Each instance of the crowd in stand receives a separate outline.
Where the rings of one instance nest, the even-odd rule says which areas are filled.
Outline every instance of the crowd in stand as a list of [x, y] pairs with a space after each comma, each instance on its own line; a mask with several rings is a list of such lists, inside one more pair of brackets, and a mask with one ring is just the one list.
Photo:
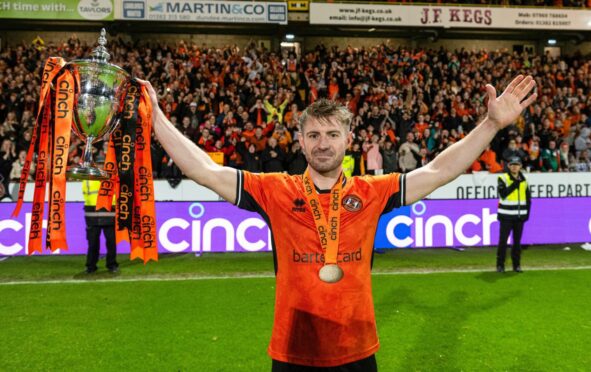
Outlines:
[[[119, 65], [136, 77], [149, 80], [160, 94], [160, 104], [170, 121], [189, 138], [207, 152], [222, 153], [223, 164], [256, 172], [275, 172], [302, 173], [307, 164], [298, 143], [298, 119], [306, 106], [323, 96], [341, 102], [355, 114], [352, 125], [353, 143], [347, 154], [348, 171], [354, 175], [410, 171], [427, 163], [443, 150], [469, 133], [486, 113], [485, 84], [490, 83], [500, 90], [519, 72], [533, 75], [537, 81], [539, 98], [513, 125], [498, 134], [484, 153], [467, 171], [500, 172], [510, 157], [520, 156], [529, 172], [591, 171], [591, 79], [590, 62], [582, 55], [564, 56], [560, 58], [507, 51], [424, 49], [409, 50], [394, 44], [342, 49], [320, 45], [299, 55], [270, 51], [256, 44], [210, 47], [178, 41], [177, 45], [149, 43], [135, 45], [114, 40], [109, 43], [113, 63]], [[5, 182], [18, 179], [31, 138], [39, 94], [40, 76], [44, 61], [50, 56], [60, 56], [68, 60], [87, 56], [92, 47], [72, 36], [67, 42], [23, 45], [5, 49], [0, 55], [0, 173]], [[153, 175], [177, 182], [183, 176], [155, 140], [152, 145]], [[82, 141], [73, 135], [69, 162], [78, 163], [83, 149]], [[97, 145], [95, 156], [99, 161], [105, 157], [106, 143]]]

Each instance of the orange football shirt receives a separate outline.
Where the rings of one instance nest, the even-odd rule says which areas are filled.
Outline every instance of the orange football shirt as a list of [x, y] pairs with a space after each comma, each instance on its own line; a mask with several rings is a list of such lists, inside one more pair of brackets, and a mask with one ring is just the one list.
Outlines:
[[[370, 356], [378, 350], [379, 344], [376, 329], [371, 283], [374, 238], [380, 216], [404, 204], [405, 176], [398, 174], [345, 178], [343, 182], [338, 263], [345, 275], [339, 282], [331, 284], [323, 282], [318, 278], [318, 272], [323, 265], [324, 257], [314, 221], [304, 191], [302, 176], [292, 176], [281, 173], [255, 174], [238, 170], [237, 207], [260, 213], [271, 229], [276, 277], [276, 290], [274, 324], [268, 352], [274, 360], [307, 366], [328, 367], [350, 363]], [[328, 213], [330, 190], [317, 190], [323, 210]]]

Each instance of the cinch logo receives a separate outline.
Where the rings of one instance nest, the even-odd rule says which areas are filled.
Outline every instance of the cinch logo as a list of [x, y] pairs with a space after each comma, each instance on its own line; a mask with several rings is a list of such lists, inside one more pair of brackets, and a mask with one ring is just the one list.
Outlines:
[[151, 175], [146, 167], [140, 166], [138, 170], [139, 175], [138, 180], [139, 191], [140, 199], [142, 202], [150, 200], [151, 194], [149, 186], [149, 180]]
[[68, 149], [66, 143], [66, 139], [62, 136], [56, 137], [54, 146], [55, 148], [53, 171], [54, 177], [65, 173], [65, 165], [67, 161], [67, 153]]
[[[386, 235], [388, 242], [396, 247], [429, 247], [454, 246], [454, 240], [464, 246], [491, 245], [491, 225], [497, 222], [497, 214], [491, 212], [489, 208], [481, 208], [481, 215], [471, 214], [465, 214], [452, 218], [442, 214], [426, 215], [427, 207], [423, 201], [411, 205], [412, 215], [397, 215], [390, 220], [386, 227]], [[398, 236], [395, 231], [400, 224], [411, 229], [410, 236]], [[472, 230], [470, 237], [464, 230]], [[466, 225], [474, 225], [468, 229]]]
[[142, 216], [141, 223], [141, 235], [144, 245], [144, 249], [155, 248], [156, 246], [156, 241], [154, 240], [155, 236], [154, 230], [156, 226], [154, 219], [150, 215]]
[[56, 190], [53, 192], [50, 209], [51, 219], [51, 226], [52, 230], [58, 230], [62, 229], [62, 207], [64, 204], [64, 200], [59, 190]]
[[[37, 168], [36, 172], [35, 187], [38, 188], [42, 188], [45, 186], [46, 178], [46, 167], [47, 153], [43, 150], [39, 151], [38, 158]], [[28, 175], [24, 172], [22, 173], [26, 176]], [[22, 174], [21, 176], [21, 182], [22, 180]]]
[[306, 203], [304, 199], [299, 198], [295, 198], [293, 202], [294, 206], [292, 208], [292, 212], [306, 213], [306, 209], [305, 207]]
[[121, 171], [126, 171], [130, 170], [131, 164], [131, 153], [133, 145], [131, 135], [125, 135], [122, 137], [121, 154], [121, 162], [120, 167]]
[[43, 84], [47, 84], [49, 81], [50, 73], [54, 70], [57, 65], [57, 64], [53, 59], [49, 59], [46, 64], [43, 74], [42, 78]]
[[70, 86], [69, 82], [67, 80], [63, 80], [59, 82], [59, 87], [57, 95], [57, 118], [61, 119], [65, 118], [71, 110], [68, 100], [69, 96], [73, 91]]
[[121, 184], [120, 188], [119, 203], [118, 202], [119, 210], [119, 220], [124, 221], [128, 219], [130, 214], [129, 205], [131, 201], [132, 194], [126, 184]]
[[213, 218], [200, 220], [207, 214], [204, 205], [200, 203], [194, 203], [189, 206], [189, 214], [191, 218], [171, 218], [162, 223], [158, 231], [158, 243], [166, 250], [174, 253], [190, 251], [195, 252], [212, 252], [212, 246], [220, 246], [225, 241], [224, 252], [234, 252], [237, 246], [246, 252], [271, 251], [271, 233], [264, 221], [259, 218], [247, 218], [239, 222], [230, 220], [226, 218]]
[[136, 128], [136, 151], [142, 151], [145, 149], [146, 141], [145, 143], [144, 130], [143, 124], [139, 119]]
[[124, 118], [128, 120], [132, 118], [133, 118], [135, 111], [135, 105], [136, 99], [139, 93], [138, 89], [135, 85], [131, 85], [128, 90], [127, 94], [125, 98], [124, 109]]
[[[43, 226], [42, 211], [42, 204], [33, 203], [32, 214], [30, 225], [30, 239], [40, 239], [42, 231]], [[17, 232], [20, 228], [16, 230]]]

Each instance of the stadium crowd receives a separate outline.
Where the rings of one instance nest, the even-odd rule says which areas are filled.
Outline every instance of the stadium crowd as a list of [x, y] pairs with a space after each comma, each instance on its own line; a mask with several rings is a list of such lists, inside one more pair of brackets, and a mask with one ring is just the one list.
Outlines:
[[[410, 171], [427, 163], [443, 150], [470, 132], [486, 112], [485, 84], [490, 83], [501, 89], [516, 72], [530, 73], [537, 80], [539, 99], [512, 126], [501, 132], [468, 171], [500, 172], [512, 156], [522, 157], [525, 169], [531, 172], [591, 171], [591, 79], [590, 62], [582, 55], [564, 56], [555, 60], [548, 55], [532, 55], [507, 51], [424, 49], [409, 50], [402, 47], [383, 44], [364, 48], [340, 48], [320, 45], [297, 56], [293, 53], [271, 51], [253, 43], [243, 46], [208, 47], [179, 41], [176, 45], [149, 43], [134, 45], [113, 39], [109, 46], [112, 55], [111, 62], [124, 68], [136, 77], [149, 80], [160, 94], [160, 104], [171, 121], [189, 138], [210, 153], [217, 153], [223, 164], [256, 172], [277, 172], [302, 173], [307, 164], [298, 144], [298, 119], [304, 107], [323, 96], [342, 102], [354, 113], [352, 128], [354, 141], [347, 155], [349, 172], [355, 175]], [[68, 41], [57, 43], [37, 43], [6, 48], [0, 55], [0, 175], [5, 183], [18, 179], [30, 141], [36, 111], [43, 62], [50, 56], [60, 56], [68, 60], [86, 57], [92, 47], [72, 36]], [[183, 176], [155, 140], [151, 146], [154, 175], [177, 183]], [[83, 143], [73, 135], [69, 162], [77, 164], [82, 153]], [[106, 142], [96, 146], [96, 160], [105, 159]]]

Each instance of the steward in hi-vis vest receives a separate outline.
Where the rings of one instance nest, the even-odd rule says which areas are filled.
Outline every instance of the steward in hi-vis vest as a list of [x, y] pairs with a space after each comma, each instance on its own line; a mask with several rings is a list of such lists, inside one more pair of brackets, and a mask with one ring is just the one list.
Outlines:
[[84, 199], [84, 205], [86, 228], [86, 232], [88, 243], [88, 248], [86, 266], [86, 273], [91, 274], [97, 270], [97, 263], [99, 258], [100, 246], [100, 235], [102, 230], [106, 240], [107, 249], [106, 262], [107, 269], [113, 273], [118, 272], [118, 264], [116, 260], [116, 245], [115, 222], [115, 202], [110, 212], [103, 209], [98, 211], [96, 209], [97, 200], [101, 182], [93, 180], [85, 180], [81, 182]]
[[499, 201], [497, 217], [500, 222], [500, 228], [499, 241], [497, 253], [497, 272], [505, 272], [504, 268], [507, 245], [507, 240], [511, 232], [513, 232], [513, 246], [511, 252], [513, 270], [517, 272], [522, 272], [520, 265], [521, 251], [521, 239], [524, 222], [528, 220], [531, 206], [531, 196], [527, 182], [521, 170], [521, 159], [518, 157], [512, 157], [509, 163], [509, 172], [500, 175], [498, 179], [498, 187]]

